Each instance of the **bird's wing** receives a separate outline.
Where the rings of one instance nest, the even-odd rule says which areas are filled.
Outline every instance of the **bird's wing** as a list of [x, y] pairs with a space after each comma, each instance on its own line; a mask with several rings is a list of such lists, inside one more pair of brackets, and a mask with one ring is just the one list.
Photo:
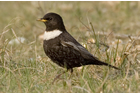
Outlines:
[[64, 33], [62, 37], [65, 37], [62, 39], [61, 37], [61, 44], [66, 47], [68, 47], [77, 51], [82, 55], [80, 56], [84, 56], [82, 57], [89, 60], [93, 60], [92, 61], [88, 61], [90, 62], [85, 64], [89, 64], [102, 65], [105, 65], [116, 69], [120, 70], [120, 69], [107, 63], [101, 61], [96, 57], [92, 55], [92, 54], [87, 51], [89, 50], [87, 50], [79, 43], [68, 33], [65, 34]]
[[94, 57], [91, 53], [87, 52], [89, 51], [87, 50], [79, 43], [68, 33], [67, 33], [63, 36], [69, 38], [67, 39], [63, 39], [62, 38], [61, 43], [63, 46], [72, 48], [80, 52], [83, 57], [87, 59], [92, 59], [93, 57], [98, 60], [98, 58]]
[[88, 52], [82, 45], [76, 45], [72, 42], [69, 42], [61, 41], [61, 43], [63, 46], [72, 48], [78, 51], [79, 53], [80, 51], [80, 53], [84, 58], [88, 59], [93, 58], [93, 55]]

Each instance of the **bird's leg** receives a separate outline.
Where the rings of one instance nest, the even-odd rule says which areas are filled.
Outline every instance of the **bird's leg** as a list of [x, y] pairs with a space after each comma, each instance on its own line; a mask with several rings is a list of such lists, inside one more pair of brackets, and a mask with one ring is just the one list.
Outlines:
[[73, 72], [73, 69], [70, 69], [72, 75]]
[[[73, 69], [70, 69], [70, 73], [69, 80], [71, 78], [73, 71]], [[68, 68], [68, 70], [69, 70], [69, 69]]]
[[55, 81], [59, 78], [61, 78], [59, 77], [70, 70], [70, 75], [69, 79], [70, 79], [73, 72], [73, 69], [67, 69], [67, 71], [64, 71], [60, 74], [55, 77], [52, 83], [53, 85]]
[[59, 78], [61, 78], [59, 77], [68, 71], [63, 71], [63, 72], [57, 75], [54, 79], [52, 83], [53, 85], [55, 81]]

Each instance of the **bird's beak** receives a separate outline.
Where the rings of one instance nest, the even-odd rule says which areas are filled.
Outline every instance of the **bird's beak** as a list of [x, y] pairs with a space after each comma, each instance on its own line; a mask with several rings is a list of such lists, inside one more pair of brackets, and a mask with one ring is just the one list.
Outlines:
[[48, 21], [42, 18], [39, 19], [37, 19], [37, 21], [46, 22]]

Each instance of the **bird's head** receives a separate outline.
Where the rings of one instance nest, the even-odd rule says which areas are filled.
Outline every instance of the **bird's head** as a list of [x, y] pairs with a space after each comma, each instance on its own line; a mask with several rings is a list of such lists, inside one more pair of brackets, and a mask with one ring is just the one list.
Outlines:
[[55, 13], [48, 13], [42, 18], [38, 19], [38, 21], [44, 22], [46, 26], [46, 31], [58, 30], [65, 31], [65, 27], [63, 21], [63, 20], [60, 15], [59, 15]]

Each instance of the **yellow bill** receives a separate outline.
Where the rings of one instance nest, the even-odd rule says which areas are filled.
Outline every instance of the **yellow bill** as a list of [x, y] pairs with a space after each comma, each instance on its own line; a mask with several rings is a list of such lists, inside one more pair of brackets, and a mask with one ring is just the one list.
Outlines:
[[39, 19], [36, 20], [39, 21], [46, 22], [48, 21], [42, 18]]

